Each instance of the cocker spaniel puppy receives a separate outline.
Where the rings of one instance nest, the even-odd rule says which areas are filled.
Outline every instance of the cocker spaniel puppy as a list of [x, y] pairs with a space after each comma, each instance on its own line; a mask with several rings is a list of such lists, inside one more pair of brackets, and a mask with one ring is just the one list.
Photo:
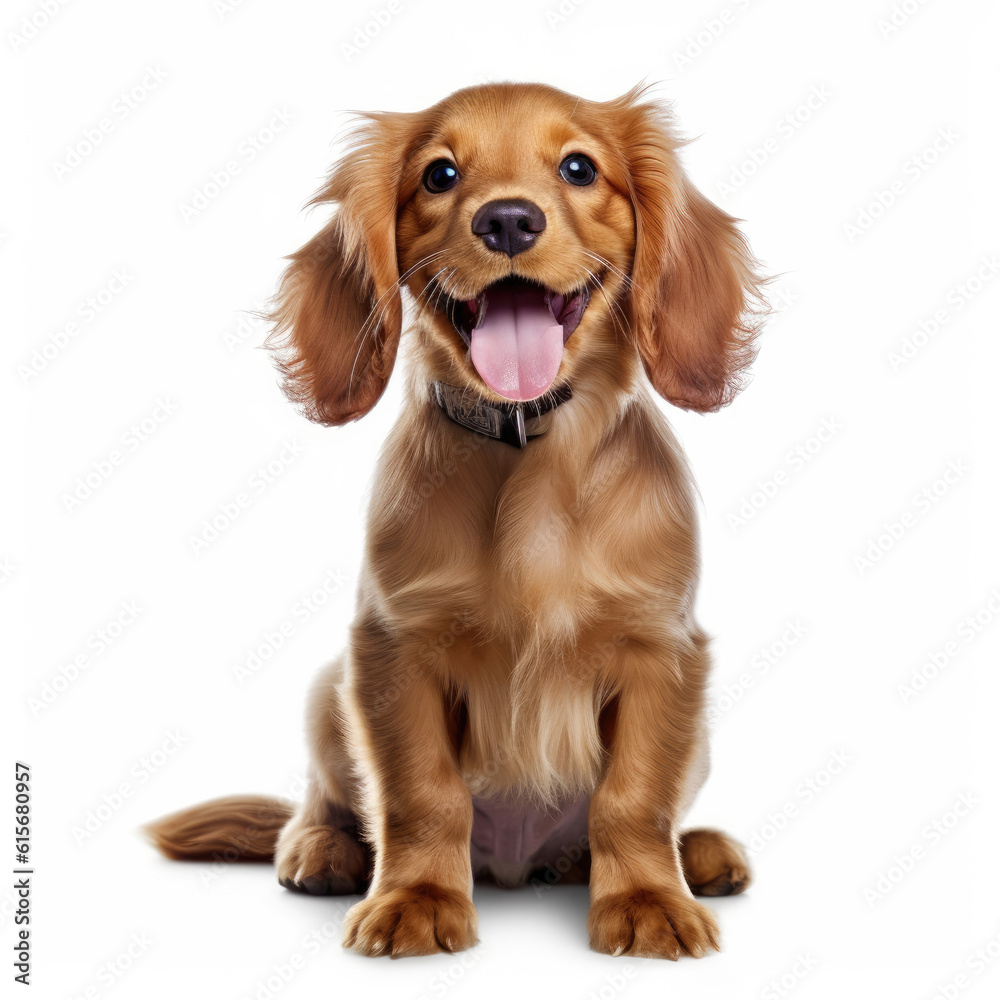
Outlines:
[[299, 809], [257, 796], [218, 800], [166, 818], [150, 828], [155, 841], [170, 857], [274, 857], [283, 886], [308, 893], [368, 893], [347, 914], [344, 944], [364, 954], [398, 956], [467, 948], [477, 940], [472, 879], [486, 876], [503, 885], [590, 879], [590, 943], [604, 953], [676, 958], [717, 948], [716, 920], [694, 896], [739, 893], [750, 880], [741, 846], [715, 830], [682, 831], [682, 820], [707, 771], [705, 704], [709, 641], [692, 616], [699, 567], [695, 500], [686, 461], [650, 390], [681, 408], [712, 412], [732, 400], [755, 351], [762, 278], [734, 220], [699, 193], [683, 173], [669, 114], [636, 91], [607, 103], [590, 102], [542, 85], [497, 84], [463, 89], [424, 112], [370, 114], [315, 201], [337, 207], [330, 222], [290, 259], [274, 309], [276, 350], [287, 393], [312, 420], [335, 426], [368, 414], [387, 386], [405, 326], [409, 363], [404, 407], [379, 457], [368, 518], [366, 554], [348, 650], [322, 673], [310, 697], [311, 785]]

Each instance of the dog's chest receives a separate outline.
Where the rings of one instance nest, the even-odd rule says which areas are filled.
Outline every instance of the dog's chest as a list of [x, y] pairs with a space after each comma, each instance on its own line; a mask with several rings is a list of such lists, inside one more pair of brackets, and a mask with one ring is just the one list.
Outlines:
[[526, 615], [535, 640], [565, 642], [580, 633], [581, 622], [593, 622], [599, 614], [602, 594], [610, 596], [607, 570], [608, 556], [604, 542], [597, 538], [579, 501], [567, 497], [554, 485], [542, 484], [513, 498], [500, 510], [492, 528], [488, 557], [491, 573], [490, 585], [494, 606], [501, 620], [496, 622], [498, 626]]
[[378, 549], [383, 612], [424, 639], [417, 654], [464, 703], [467, 721], [459, 754], [461, 770], [474, 794], [486, 797], [511, 794], [554, 805], [587, 793], [595, 787], [604, 763], [599, 719], [629, 636], [665, 611], [657, 566], [669, 520], [662, 507], [649, 499], [650, 487], [629, 480], [620, 456], [631, 452], [623, 446], [605, 466], [571, 469], [552, 456], [505, 477], [489, 467], [445, 480], [432, 499], [394, 533], [397, 539], [409, 531], [411, 543]]
[[594, 787], [601, 767], [602, 749], [599, 730], [602, 678], [616, 652], [616, 623], [611, 616], [606, 574], [600, 571], [601, 554], [579, 513], [543, 493], [531, 504], [511, 505], [496, 524], [488, 557], [491, 573], [477, 599], [468, 605], [468, 613], [478, 626], [474, 633], [490, 638], [462, 651], [454, 669], [463, 691], [468, 723], [460, 755], [462, 770], [474, 793], [509, 793], [534, 795], [551, 804], [584, 794]]

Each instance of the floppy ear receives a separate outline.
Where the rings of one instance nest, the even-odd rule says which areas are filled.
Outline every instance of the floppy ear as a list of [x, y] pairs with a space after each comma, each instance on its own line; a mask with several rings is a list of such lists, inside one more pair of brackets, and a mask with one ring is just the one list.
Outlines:
[[762, 279], [755, 271], [757, 264], [734, 219], [698, 192], [686, 177], [674, 151], [681, 143], [674, 137], [668, 111], [654, 104], [628, 106], [626, 147], [630, 162], [631, 188], [636, 224], [636, 244], [632, 273], [632, 307], [637, 345], [647, 374], [659, 394], [678, 407], [709, 412], [728, 404], [742, 387], [741, 374], [756, 356], [755, 338], [762, 320]]
[[402, 313], [395, 236], [400, 177], [407, 145], [408, 115], [367, 115], [365, 124], [355, 133], [353, 149], [337, 164], [326, 185], [309, 204], [337, 204], [337, 213], [325, 228], [292, 256], [281, 281], [270, 318], [275, 327], [266, 345], [273, 350], [287, 396], [300, 405], [308, 419], [328, 425], [339, 425], [368, 414], [383, 393], [394, 364], [400, 336]]

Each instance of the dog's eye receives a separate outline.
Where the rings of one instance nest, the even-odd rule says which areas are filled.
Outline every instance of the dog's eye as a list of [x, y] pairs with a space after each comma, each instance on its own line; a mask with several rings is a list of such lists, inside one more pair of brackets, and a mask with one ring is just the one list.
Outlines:
[[579, 186], [585, 186], [590, 184], [596, 179], [597, 173], [595, 165], [588, 157], [582, 154], [575, 153], [568, 156], [561, 163], [559, 169], [560, 174], [567, 182]]
[[434, 193], [438, 193], [446, 191], [453, 187], [459, 181], [459, 174], [456, 166], [450, 161], [443, 159], [431, 163], [424, 173], [423, 183], [427, 190]]

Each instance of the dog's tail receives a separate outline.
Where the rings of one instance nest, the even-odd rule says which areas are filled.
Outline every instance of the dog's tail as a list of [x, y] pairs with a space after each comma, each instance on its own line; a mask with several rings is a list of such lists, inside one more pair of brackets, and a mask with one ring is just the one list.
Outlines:
[[295, 807], [279, 799], [264, 796], [244, 795], [216, 799], [173, 813], [146, 826], [145, 831], [155, 845], [164, 855], [174, 860], [217, 860], [221, 857], [226, 860], [272, 860], [280, 831], [292, 816]]

